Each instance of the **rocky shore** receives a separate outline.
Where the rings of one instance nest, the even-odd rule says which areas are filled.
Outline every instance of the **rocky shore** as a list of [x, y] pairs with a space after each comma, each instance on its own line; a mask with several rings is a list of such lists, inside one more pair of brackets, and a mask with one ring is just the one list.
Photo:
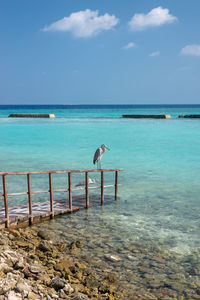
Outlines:
[[142, 241], [126, 242], [125, 236], [120, 238], [114, 235], [112, 228], [106, 227], [112, 240], [118, 238], [114, 248], [107, 235], [103, 237], [100, 233], [96, 237], [94, 232], [86, 231], [81, 235], [80, 227], [72, 219], [67, 226], [63, 218], [53, 222], [45, 222], [38, 225], [21, 229], [13, 229], [0, 231], [0, 300], [41, 299], [62, 299], [85, 300], [89, 299], [128, 300], [167, 300], [172, 299], [185, 300], [200, 299], [200, 250], [185, 256], [178, 256], [165, 250], [161, 251], [158, 246]]
[[38, 299], [71, 299], [76, 300], [99, 299], [106, 299], [110, 300], [119, 299], [124, 299], [127, 297], [116, 291], [115, 275], [111, 273], [106, 273], [100, 277], [94, 270], [87, 267], [80, 259], [78, 260], [72, 255], [82, 247], [80, 240], [73, 241], [69, 244], [59, 243], [55, 244], [51, 239], [47, 231], [41, 230], [38, 231], [30, 227], [23, 229], [15, 229], [5, 230], [0, 232], [0, 300], [6, 299], [10, 300], [31, 299], [37, 300]]

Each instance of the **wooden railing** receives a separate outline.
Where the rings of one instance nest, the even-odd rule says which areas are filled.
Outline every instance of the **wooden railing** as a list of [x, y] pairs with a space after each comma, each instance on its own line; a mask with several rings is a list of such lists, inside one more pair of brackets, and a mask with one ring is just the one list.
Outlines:
[[[28, 216], [29, 220], [29, 224], [33, 223], [32, 197], [33, 194], [44, 193], [49, 193], [50, 201], [50, 217], [53, 218], [54, 216], [54, 204], [53, 206], [54, 198], [54, 192], [68, 192], [69, 208], [71, 212], [73, 211], [72, 196], [72, 191], [85, 190], [86, 209], [89, 207], [89, 189], [96, 189], [101, 188], [101, 206], [104, 202], [104, 188], [115, 187], [115, 200], [117, 200], [118, 186], [121, 184], [118, 184], [118, 172], [124, 169], [98, 169], [96, 170], [64, 170], [42, 171], [32, 171], [10, 172], [0, 172], [0, 176], [2, 176], [3, 194], [0, 194], [0, 198], [3, 197], [4, 199], [5, 219], [5, 227], [9, 227], [9, 216], [8, 201], [8, 197], [11, 196], [28, 195], [28, 200], [29, 214]], [[7, 193], [7, 176], [11, 175], [27, 175], [27, 192], [13, 193]], [[49, 190], [32, 191], [31, 186], [31, 174], [49, 174]], [[52, 174], [59, 174], [64, 173], [68, 174], [68, 187], [61, 189], [53, 189], [53, 181]], [[85, 173], [85, 187], [72, 187], [72, 182], [71, 178], [73, 173]], [[96, 186], [89, 186], [89, 178], [88, 173], [101, 172], [101, 184]], [[111, 185], [104, 185], [104, 172], [115, 172], [115, 184]]]

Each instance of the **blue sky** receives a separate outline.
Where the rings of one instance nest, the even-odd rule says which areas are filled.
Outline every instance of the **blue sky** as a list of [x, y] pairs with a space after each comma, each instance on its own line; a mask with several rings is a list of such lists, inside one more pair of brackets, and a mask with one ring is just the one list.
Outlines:
[[200, 6], [200, 0], [183, 0], [179, 1], [169, 0], [158, 1], [148, 0], [135, 1], [131, 0], [120, 1], [112, 0], [13, 0], [0, 0], [0, 104], [163, 104], [167, 103], [174, 104], [189, 103], [200, 104], [200, 20], [199, 16]]

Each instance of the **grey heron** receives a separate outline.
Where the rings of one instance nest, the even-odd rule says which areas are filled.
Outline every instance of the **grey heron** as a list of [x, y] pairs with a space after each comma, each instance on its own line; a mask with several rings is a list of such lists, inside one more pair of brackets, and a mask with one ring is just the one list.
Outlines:
[[97, 163], [97, 169], [101, 169], [101, 160], [102, 156], [106, 150], [106, 149], [110, 150], [106, 145], [102, 144], [101, 147], [99, 147], [96, 151], [94, 155], [93, 162], [93, 164]]

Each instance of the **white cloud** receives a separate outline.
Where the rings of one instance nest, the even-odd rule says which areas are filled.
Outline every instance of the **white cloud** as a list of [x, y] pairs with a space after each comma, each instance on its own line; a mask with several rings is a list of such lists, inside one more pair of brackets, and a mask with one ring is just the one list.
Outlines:
[[181, 54], [183, 55], [198, 56], [200, 56], [200, 45], [189, 45], [185, 46], [183, 49], [182, 47]]
[[150, 54], [148, 55], [152, 57], [159, 56], [160, 55], [160, 51], [156, 51]]
[[132, 42], [129, 42], [128, 44], [122, 47], [122, 49], [128, 49], [132, 48], [136, 46], [136, 44]]
[[59, 20], [53, 23], [48, 26], [46, 26], [41, 30], [46, 31], [52, 31], [71, 32], [74, 36], [79, 37], [84, 37], [82, 38], [90, 37], [96, 35], [102, 31], [111, 29], [119, 23], [119, 19], [114, 16], [116, 15], [110, 15], [107, 13], [103, 15], [99, 16], [99, 12], [97, 11], [92, 11], [89, 9], [84, 10], [86, 11], [81, 11], [73, 13], [72, 12], [69, 16]]
[[160, 26], [163, 25], [167, 23], [172, 23], [178, 20], [178, 18], [170, 14], [168, 9], [165, 9], [160, 6], [159, 7], [152, 9], [149, 13], [145, 14], [136, 14], [134, 15], [129, 23], [129, 27], [131, 31], [139, 31], [144, 30], [150, 27]]

